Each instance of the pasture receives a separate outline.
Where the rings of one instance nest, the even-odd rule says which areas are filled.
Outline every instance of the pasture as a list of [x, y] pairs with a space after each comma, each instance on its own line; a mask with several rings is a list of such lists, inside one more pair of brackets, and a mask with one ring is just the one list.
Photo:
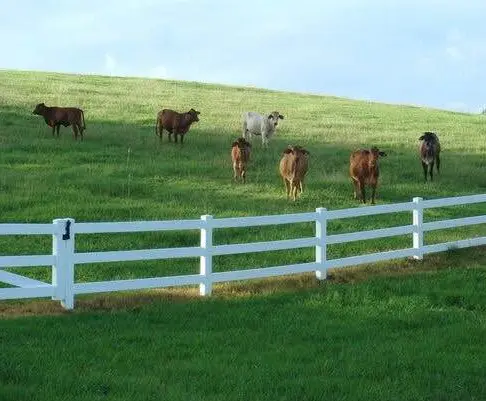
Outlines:
[[[389, 155], [382, 162], [377, 204], [408, 201], [415, 196], [430, 198], [483, 193], [486, 146], [485, 116], [318, 96], [184, 82], [47, 73], [0, 71], [0, 222], [50, 222], [53, 218], [71, 217], [80, 222], [154, 220], [197, 218], [204, 214], [227, 217], [305, 212], [320, 207], [334, 209], [357, 206], [348, 173], [349, 153], [356, 148], [377, 145]], [[16, 317], [33, 312], [42, 316], [0, 320], [3, 354], [0, 375], [0, 399], [100, 399], [133, 400], [160, 397], [167, 399], [323, 399], [485, 399], [482, 337], [485, 333], [484, 248], [475, 248], [425, 258], [421, 263], [399, 261], [334, 273], [328, 282], [319, 284], [310, 276], [215, 286], [213, 299], [194, 299], [195, 289], [154, 291], [81, 298], [77, 312], [57, 316], [59, 308], [43, 301], [0, 302], [1, 314]], [[240, 135], [242, 111], [270, 112], [276, 110], [285, 115], [266, 151], [255, 138], [245, 185], [232, 183], [231, 144]], [[198, 259], [84, 265], [76, 269], [76, 281], [111, 280], [198, 272]], [[76, 238], [78, 251], [133, 249], [197, 245], [198, 233], [175, 232], [165, 233], [87, 235]], [[287, 200], [277, 167], [282, 151], [289, 143], [303, 146], [311, 153], [305, 193], [295, 203]], [[71, 129], [63, 127], [58, 140], [40, 117], [32, 115], [36, 103], [81, 107], [86, 114], [85, 141], [73, 141]], [[214, 270], [305, 262], [314, 259], [313, 248], [214, 258]], [[155, 136], [155, 117], [162, 107], [185, 111], [193, 107], [202, 112], [180, 146]], [[215, 232], [216, 244], [292, 238], [314, 232], [311, 223], [257, 229], [226, 229]], [[422, 131], [437, 131], [442, 145], [441, 177], [425, 184], [416, 146]], [[335, 233], [411, 223], [409, 213], [332, 222], [327, 229]], [[336, 256], [385, 250], [410, 242], [410, 236], [330, 246], [327, 254]], [[28, 238], [0, 237], [1, 255], [42, 253], [51, 248], [51, 237]], [[425, 213], [426, 221], [486, 213], [484, 204], [465, 207], [438, 209]], [[426, 234], [426, 244], [486, 234], [483, 226]], [[29, 276], [48, 281], [49, 268], [29, 268]]]

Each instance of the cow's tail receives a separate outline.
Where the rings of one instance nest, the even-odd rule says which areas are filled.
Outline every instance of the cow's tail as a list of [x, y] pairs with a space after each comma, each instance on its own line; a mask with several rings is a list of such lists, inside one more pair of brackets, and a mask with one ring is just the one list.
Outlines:
[[158, 135], [161, 139], [161, 134], [159, 132], [159, 119], [157, 116], [155, 128], [155, 133], [157, 137]]
[[81, 127], [83, 131], [86, 129], [84, 114], [84, 112], [85, 111], [81, 110], [82, 123], [82, 127]]

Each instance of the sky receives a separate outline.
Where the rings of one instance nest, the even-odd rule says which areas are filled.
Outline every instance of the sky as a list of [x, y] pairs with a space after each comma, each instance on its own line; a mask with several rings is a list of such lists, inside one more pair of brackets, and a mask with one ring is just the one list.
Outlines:
[[0, 0], [0, 35], [2, 43], [0, 54], [0, 68], [121, 76], [135, 76], [207, 82], [329, 95], [391, 103], [407, 104], [477, 113], [486, 107], [486, 38], [486, 0], [245, 0]]

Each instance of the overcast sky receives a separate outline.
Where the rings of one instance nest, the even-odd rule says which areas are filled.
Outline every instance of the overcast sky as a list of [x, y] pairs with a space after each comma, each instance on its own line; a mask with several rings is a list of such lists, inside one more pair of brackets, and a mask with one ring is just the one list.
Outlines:
[[463, 111], [477, 112], [486, 106], [486, 82], [483, 78], [486, 70], [486, 0], [253, 0], [237, 1], [227, 0], [1, 0], [0, 25], [1, 48], [0, 55], [0, 68], [154, 77], [253, 86], [274, 89], [325, 94], [392, 103], [414, 104]]

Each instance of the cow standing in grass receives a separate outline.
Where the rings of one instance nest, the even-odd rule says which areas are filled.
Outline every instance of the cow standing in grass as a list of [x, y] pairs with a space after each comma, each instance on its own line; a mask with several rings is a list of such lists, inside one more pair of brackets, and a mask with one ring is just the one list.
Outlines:
[[419, 152], [423, 169], [425, 183], [427, 180], [428, 171], [430, 175], [430, 180], [433, 181], [433, 173], [434, 163], [435, 163], [438, 175], [440, 171], [440, 154], [441, 148], [440, 143], [438, 137], [435, 133], [431, 132], [424, 132], [422, 136], [419, 137], [420, 142], [419, 147]]
[[59, 130], [61, 125], [66, 127], [71, 125], [73, 131], [74, 139], [77, 139], [79, 133], [83, 141], [83, 132], [86, 128], [84, 118], [84, 113], [82, 109], [71, 107], [49, 107], [44, 104], [46, 103], [40, 103], [34, 108], [33, 114], [43, 116], [45, 121], [52, 129], [53, 137], [57, 128], [57, 137], [59, 137]]
[[243, 183], [247, 182], [246, 181], [246, 169], [250, 156], [251, 148], [251, 144], [243, 138], [239, 138], [233, 142], [231, 154], [233, 166], [234, 176], [234, 180], [242, 179]]
[[199, 121], [198, 115], [201, 113], [192, 108], [187, 112], [181, 113], [168, 109], [164, 109], [157, 114], [157, 118], [155, 130], [156, 130], [156, 135], [158, 135], [162, 141], [162, 138], [164, 130], [168, 131], [169, 142], [173, 141], [171, 137], [173, 133], [177, 144], [179, 134], [181, 138], [181, 144], [183, 144], [184, 135], [187, 133], [192, 123]]
[[354, 197], [356, 200], [360, 196], [363, 203], [366, 203], [365, 188], [366, 183], [372, 187], [371, 204], [375, 204], [375, 194], [379, 176], [379, 158], [386, 156], [386, 152], [380, 151], [377, 147], [373, 147], [370, 149], [360, 149], [353, 152], [350, 157], [350, 175], [352, 179], [354, 187]]
[[295, 201], [297, 196], [297, 192], [303, 193], [303, 182], [308, 170], [308, 157], [310, 153], [305, 149], [299, 146], [293, 146], [289, 145], [287, 149], [284, 150], [279, 166], [280, 174], [284, 182], [286, 194], [289, 199], [290, 197]]
[[277, 125], [279, 120], [285, 118], [278, 111], [274, 111], [268, 115], [263, 115], [253, 112], [245, 112], [243, 115], [243, 137], [247, 140], [251, 140], [252, 135], [262, 136], [262, 147], [268, 147], [268, 142], [271, 137], [275, 133]]

